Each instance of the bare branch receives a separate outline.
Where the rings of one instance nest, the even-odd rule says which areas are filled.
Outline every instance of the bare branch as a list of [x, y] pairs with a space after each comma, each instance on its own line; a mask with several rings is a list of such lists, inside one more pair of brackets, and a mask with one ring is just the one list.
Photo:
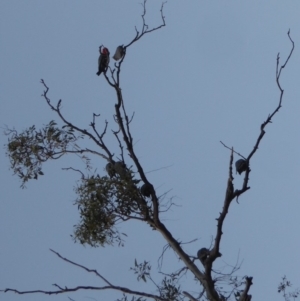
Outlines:
[[271, 121], [274, 115], [278, 112], [282, 105], [282, 102], [284, 90], [281, 88], [280, 83], [280, 78], [282, 69], [285, 68], [285, 67], [290, 59], [292, 54], [294, 50], [294, 43], [290, 36], [290, 31], [287, 32], [288, 36], [292, 44], [292, 48], [290, 52], [288, 57], [285, 62], [280, 68], [278, 72], [278, 70], [279, 62], [280, 58], [278, 53], [277, 59], [276, 72], [276, 80], [280, 93], [279, 103], [275, 110], [274, 110], [272, 114], [269, 115], [265, 122], [264, 121], [260, 128], [261, 132], [254, 147], [252, 151], [249, 155], [247, 159], [249, 161], [254, 154], [258, 148], [259, 144], [265, 133], [264, 129], [268, 123], [269, 123], [273, 122]]
[[[50, 157], [53, 159], [57, 159], [61, 157], [63, 155], [67, 153], [74, 154], [78, 154], [89, 153], [100, 156], [103, 158], [108, 160], [107, 156], [106, 156], [103, 154], [93, 150], [86, 148], [87, 149], [71, 150], [66, 150], [57, 152], [53, 152], [52, 156]], [[52, 157], [55, 155], [59, 155], [59, 157], [58, 158]]]
[[232, 149], [234, 153], [246, 160], [246, 158], [242, 155], [239, 153], [235, 151], [234, 151], [232, 147], [231, 148], [226, 145], [221, 141], [219, 142], [226, 148], [232, 151]]
[[85, 179], [85, 177], [82, 171], [81, 171], [77, 169], [71, 168], [73, 167], [69, 167], [67, 168], [62, 168], [62, 170], [72, 170], [80, 173], [81, 174], [81, 178], [84, 179]]
[[81, 268], [90, 273], [94, 273], [98, 277], [102, 279], [108, 286], [97, 287], [93, 286], [79, 286], [72, 288], [62, 287], [57, 284], [52, 284], [60, 290], [47, 291], [41, 290], [21, 291], [14, 289], [8, 288], [0, 291], [5, 292], [14, 292], [18, 294], [27, 294], [40, 293], [49, 295], [58, 294], [77, 291], [80, 290], [115, 290], [120, 291], [124, 293], [145, 297], [151, 298], [155, 300], [169, 301], [159, 296], [143, 292], [131, 290], [125, 287], [117, 286], [110, 283], [110, 282], [94, 269], [93, 270], [72, 261], [62, 256], [57, 252], [51, 249], [49, 250], [57, 255], [61, 259], [71, 264]]
[[158, 26], [151, 29], [148, 29], [148, 24], [147, 26], [145, 22], [146, 8], [146, 4], [147, 0], [144, 0], [143, 5], [142, 3], [143, 8], [143, 12], [141, 16], [143, 21], [143, 23], [141, 33], [135, 28], [136, 32], [136, 36], [135, 37], [130, 43], [125, 46], [125, 48], [127, 48], [137, 41], [143, 36], [148, 33], [155, 31], [165, 26], [166, 26], [165, 19], [165, 15], [164, 17], [163, 12], [164, 4], [167, 2], [163, 2], [160, 10], [162, 22], [162, 24]]
[[93, 273], [100, 278], [107, 284], [111, 286], [113, 285], [110, 282], [97, 272], [97, 270], [92, 270], [87, 268], [82, 265], [76, 263], [64, 257], [63, 257], [57, 252], [51, 249], [50, 250], [50, 251], [57, 255], [59, 258], [69, 263], [71, 263], [71, 264], [81, 268], [87, 271], [88, 272]]
[[[260, 143], [265, 133], [265, 128], [268, 124], [272, 122], [272, 119], [274, 115], [278, 112], [282, 105], [282, 102], [284, 90], [281, 88], [280, 83], [280, 78], [282, 69], [286, 66], [289, 61], [294, 50], [294, 43], [290, 36], [290, 31], [287, 32], [288, 36], [292, 44], [292, 47], [288, 57], [287, 58], [284, 64], [280, 67], [279, 71], [278, 72], [279, 60], [279, 55], [277, 56], [276, 75], [276, 80], [278, 87], [280, 91], [279, 103], [277, 107], [275, 109], [272, 114], [269, 115], [265, 122], [263, 122], [260, 128], [260, 133], [254, 146], [253, 149], [248, 156], [246, 162], [247, 160], [248, 166], [252, 156], [253, 156], [258, 149]], [[247, 186], [248, 184], [249, 178], [250, 168], [248, 168], [245, 173], [243, 186], [241, 190], [236, 190], [234, 194], [236, 198], [247, 190], [251, 188]]]
[[147, 0], [143, 0], [145, 1], [141, 4], [143, 8], [143, 11], [141, 16], [142, 18], [142, 23], [143, 21], [141, 32], [138, 31], [136, 27], [135, 28], [136, 34], [134, 38], [127, 45], [123, 46], [124, 52], [124, 54], [119, 63], [115, 63], [115, 67], [117, 71], [117, 75], [115, 80], [114, 74], [115, 70], [111, 70], [111, 68], [110, 67], [111, 76], [114, 82], [114, 83], [111, 82], [107, 76], [105, 72], [104, 75], [109, 85], [115, 88], [120, 87], [120, 76], [121, 66], [125, 58], [126, 54], [126, 49], [136, 42], [146, 34], [157, 30], [165, 26], [166, 26], [165, 19], [163, 12], [164, 4], [167, 2], [163, 2], [161, 6], [160, 12], [161, 14], [162, 24], [158, 26], [151, 29], [148, 29], [148, 25], [146, 25], [145, 17], [146, 15], [146, 4]]
[[211, 273], [212, 263], [216, 258], [221, 256], [221, 253], [219, 252], [220, 248], [221, 237], [223, 233], [222, 231], [223, 223], [225, 219], [229, 209], [230, 204], [233, 198], [233, 192], [234, 188], [233, 183], [233, 173], [232, 169], [233, 161], [233, 147], [232, 149], [230, 158], [229, 171], [229, 175], [227, 183], [227, 187], [222, 213], [221, 211], [219, 218], [216, 220], [218, 221], [217, 226], [217, 232], [215, 238], [215, 243], [212, 250], [211, 250], [209, 258], [208, 263], [206, 266], [206, 273]]
[[288, 33], [287, 33], [290, 40], [292, 44], [292, 48], [284, 64], [280, 67], [279, 71], [278, 72], [279, 60], [279, 54], [278, 52], [277, 60], [276, 77], [277, 84], [281, 92], [283, 93], [283, 91], [280, 86], [279, 81], [279, 80], [281, 73], [282, 69], [285, 68], [285, 67], [290, 59], [291, 56], [294, 50], [294, 42], [290, 36], [290, 30], [288, 30]]
[[192, 301], [200, 301], [192, 296], [192, 295], [185, 291], [183, 291], [183, 295], [184, 295], [190, 299]]
[[[75, 130], [81, 133], [90, 138], [101, 148], [108, 154], [109, 158], [113, 157], [112, 156], [110, 152], [106, 146], [100, 141], [96, 139], [96, 137], [85, 129], [81, 129], [65, 119], [60, 110], [61, 101], [60, 99], [55, 108], [53, 105], [52, 105], [50, 100], [47, 95], [49, 90], [49, 88], [46, 84], [42, 78], [41, 81], [41, 82], [45, 88], [45, 89], [42, 95], [45, 99], [50, 108], [57, 113], [60, 118], [66, 125]], [[105, 157], [108, 161], [108, 158], [104, 156], [104, 159]]]
[[58, 290], [49, 291], [41, 290], [21, 291], [14, 289], [12, 289], [8, 288], [4, 290], [0, 290], [1, 291], [5, 293], [8, 292], [13, 292], [21, 295], [24, 294], [29, 294], [40, 293], [48, 295], [54, 295], [82, 290], [115, 290], [120, 291], [124, 293], [145, 297], [147, 297], [156, 300], [164, 301], [168, 301], [169, 300], [159, 297], [159, 296], [142, 292], [131, 290], [125, 287], [111, 286], [104, 286], [100, 287], [90, 286], [79, 286], [72, 288], [66, 288], [68, 287], [63, 288], [56, 284], [52, 285], [60, 289]]
[[113, 133], [115, 136], [118, 142], [120, 150], [121, 150], [121, 155], [120, 153], [122, 160], [122, 162], [125, 162], [124, 157], [124, 148], [121, 142], [121, 140], [120, 140], [118, 135], [120, 131], [120, 129], [117, 131], [113, 131]]
[[[279, 102], [277, 107], [275, 109], [260, 126], [260, 133], [254, 146], [252, 151], [250, 153], [247, 158], [246, 158], [239, 153], [234, 151], [234, 152], [240, 156], [245, 159], [248, 165], [249, 166], [250, 160], [257, 150], [258, 150], [260, 142], [265, 134], [265, 128], [268, 124], [272, 122], [272, 119], [277, 112], [278, 112], [282, 105], [283, 95], [284, 91], [281, 86], [280, 83], [280, 79], [281, 73], [283, 68], [285, 68], [290, 59], [292, 54], [294, 50], [294, 42], [290, 36], [290, 29], [287, 34], [292, 44], [292, 47], [288, 56], [286, 60], [283, 65], [279, 68], [279, 63], [280, 59], [279, 54], [277, 55], [276, 72], [276, 82], [280, 92]], [[235, 190], [234, 194], [234, 198], [239, 196], [251, 188], [248, 185], [249, 179], [250, 169], [248, 166], [248, 168], [245, 173], [243, 184], [242, 188], [238, 190]], [[229, 149], [222, 141], [223, 146]]]
[[[110, 86], [115, 87], [117, 84], [116, 83], [114, 84], [110, 81], [105, 71], [104, 75], [106, 80]], [[111, 69], [112, 68], [109, 68], [111, 72], [111, 74], [114, 74], [113, 73]], [[115, 83], [115, 79], [113, 78], [113, 79]], [[112, 75], [112, 77], [114, 76]]]
[[245, 279], [246, 283], [245, 288], [239, 299], [239, 301], [251, 301], [252, 296], [248, 294], [250, 288], [253, 283], [252, 282], [253, 277], [247, 277], [246, 275]]
[[101, 135], [98, 132], [96, 128], [96, 124], [95, 119], [101, 115], [99, 114], [97, 114], [93, 113], [93, 120], [90, 125], [93, 129], [97, 136], [100, 141], [102, 142], [102, 140], [105, 134], [106, 134], [107, 127], [109, 122], [105, 121], [105, 127]]
[[[211, 277], [212, 265], [215, 259], [221, 256], [220, 249], [221, 238], [223, 233], [223, 224], [226, 217], [232, 200], [240, 195], [249, 189], [248, 185], [249, 177], [250, 170], [249, 165], [250, 160], [257, 150], [262, 139], [265, 133], [265, 128], [268, 123], [271, 123], [272, 118], [279, 110], [281, 108], [283, 95], [284, 90], [280, 87], [280, 77], [282, 69], [284, 68], [290, 59], [294, 49], [294, 43], [290, 36], [290, 30], [288, 36], [292, 44], [292, 48], [284, 64], [279, 68], [279, 55], [277, 56], [276, 75], [276, 79], [277, 85], [280, 91], [280, 96], [278, 105], [273, 112], [260, 127], [260, 133], [253, 149], [250, 153], [247, 158], [236, 152], [231, 147], [231, 152], [229, 168], [229, 177], [227, 182], [227, 186], [223, 208], [218, 219], [217, 228], [217, 232], [215, 238], [215, 242], [213, 247], [205, 263], [205, 273], [209, 282], [211, 281]], [[244, 180], [243, 184], [242, 189], [234, 191], [232, 166], [233, 164], [233, 153], [237, 154], [246, 160], [248, 166], [245, 172]], [[250, 301], [252, 296], [247, 294], [252, 284], [252, 277], [246, 277], [246, 286], [243, 293], [240, 298], [240, 301]], [[224, 143], [220, 141], [224, 147], [229, 148]]]

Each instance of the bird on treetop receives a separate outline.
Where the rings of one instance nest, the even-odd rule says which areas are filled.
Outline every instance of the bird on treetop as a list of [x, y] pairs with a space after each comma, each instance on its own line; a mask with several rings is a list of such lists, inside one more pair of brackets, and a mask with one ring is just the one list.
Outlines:
[[236, 161], [235, 164], [236, 168], [236, 172], [240, 174], [245, 171], [247, 170], [248, 166], [247, 161], [243, 159], [240, 159]]
[[99, 76], [102, 72], [106, 73], [110, 59], [109, 57], [110, 53], [108, 49], [108, 48], [100, 46], [99, 49], [100, 55], [98, 61], [98, 72], [96, 74]]
[[121, 46], [118, 46], [113, 57], [113, 59], [117, 61], [121, 59], [124, 55], [125, 53], [125, 49], [123, 45], [119, 45]]

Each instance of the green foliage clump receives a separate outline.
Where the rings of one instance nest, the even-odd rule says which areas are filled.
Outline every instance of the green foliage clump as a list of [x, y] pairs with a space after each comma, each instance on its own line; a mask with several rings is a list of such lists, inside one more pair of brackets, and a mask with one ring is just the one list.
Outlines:
[[112, 245], [116, 242], [120, 245], [124, 244], [122, 238], [116, 226], [120, 222], [128, 220], [132, 218], [145, 219], [151, 210], [151, 206], [148, 206], [137, 185], [139, 181], [134, 179], [131, 171], [127, 169], [127, 177], [116, 176], [112, 178], [105, 176], [101, 177], [98, 175], [83, 179], [79, 185], [74, 189], [78, 197], [74, 204], [78, 206], [80, 214], [80, 220], [79, 224], [75, 225], [74, 236], [75, 241], [95, 247], [107, 244]]
[[292, 283], [288, 280], [286, 276], [285, 275], [282, 279], [282, 280], [278, 286], [278, 293], [281, 293], [283, 296], [285, 301], [289, 301], [294, 300], [300, 295], [300, 289], [298, 288], [293, 291], [290, 291], [292, 286]]
[[7, 129], [5, 133], [9, 137], [7, 147], [7, 155], [10, 159], [11, 169], [19, 176], [22, 181], [21, 187], [24, 188], [26, 182], [31, 179], [37, 179], [39, 175], [43, 175], [42, 168], [42, 163], [45, 162], [49, 159], [58, 159], [67, 152], [67, 148], [71, 143], [76, 148], [75, 142], [82, 137], [73, 135], [74, 130], [66, 125], [62, 128], [58, 128], [56, 123], [54, 121], [50, 121], [45, 127], [38, 131], [36, 129], [34, 125], [20, 133], [15, 130]]
[[180, 285], [177, 285], [177, 281], [176, 277], [172, 276], [168, 276], [164, 277], [161, 283], [161, 286], [159, 290], [160, 292], [160, 296], [165, 299], [168, 300], [172, 301], [179, 300], [183, 300], [183, 298], [180, 298], [181, 292]]
[[178, 286], [178, 275], [174, 274], [165, 274], [165, 275], [162, 279], [160, 284], [154, 282], [153, 277], [152, 279], [151, 272], [151, 267], [150, 263], [144, 260], [144, 262], [140, 263], [139, 264], [135, 258], [134, 265], [134, 267], [130, 268], [134, 273], [137, 277], [138, 281], [142, 280], [146, 283], [148, 278], [152, 283], [155, 283], [155, 284], [159, 293], [159, 296], [165, 300], [174, 301], [178, 301], [185, 300], [180, 296], [181, 294], [181, 289], [179, 284]]

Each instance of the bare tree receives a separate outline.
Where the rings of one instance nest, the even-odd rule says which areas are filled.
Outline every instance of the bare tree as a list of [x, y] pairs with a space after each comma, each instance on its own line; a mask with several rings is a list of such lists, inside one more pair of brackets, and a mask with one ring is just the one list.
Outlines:
[[[118, 144], [120, 153], [117, 157], [104, 141], [108, 128], [108, 121], [100, 132], [96, 124], [98, 115], [94, 113], [89, 130], [81, 128], [66, 118], [61, 109], [61, 99], [56, 105], [49, 99], [49, 88], [44, 80], [40, 80], [44, 90], [42, 95], [47, 104], [64, 125], [60, 128], [54, 120], [39, 131], [33, 126], [20, 133], [14, 129], [7, 128], [5, 133], [8, 137], [7, 152], [13, 172], [20, 177], [23, 186], [31, 179], [36, 179], [43, 174], [42, 163], [52, 159], [58, 159], [67, 154], [76, 154], [84, 160], [87, 170], [92, 169], [90, 156], [97, 156], [106, 161], [107, 175], [102, 176], [98, 174], [89, 175], [73, 167], [67, 168], [79, 172], [81, 179], [76, 189], [77, 199], [75, 203], [79, 208], [80, 220], [74, 231], [74, 240], [94, 247], [117, 244], [123, 244], [123, 237], [117, 225], [134, 220], [146, 223], [166, 240], [166, 245], [160, 258], [161, 262], [167, 248], [173, 249], [181, 263], [181, 268], [167, 274], [160, 271], [160, 283], [152, 274], [150, 262], [145, 261], [141, 263], [136, 262], [132, 270], [137, 276], [138, 280], [149, 281], [155, 285], [157, 293], [153, 294], [116, 285], [96, 270], [88, 268], [64, 257], [55, 251], [50, 250], [61, 259], [100, 278], [103, 282], [103, 286], [86, 286], [66, 287], [54, 283], [55, 289], [50, 291], [41, 290], [21, 291], [16, 289], [6, 288], [1, 292], [14, 292], [18, 294], [26, 294], [41, 293], [51, 295], [67, 293], [82, 290], [115, 290], [124, 294], [120, 300], [140, 300], [206, 300], [215, 301], [228, 300], [251, 301], [251, 296], [249, 292], [252, 284], [252, 277], [248, 276], [240, 277], [235, 274], [241, 265], [238, 263], [225, 273], [215, 267], [216, 260], [223, 255], [219, 252], [223, 233], [223, 225], [233, 201], [249, 190], [250, 163], [265, 135], [267, 125], [272, 122], [282, 105], [284, 92], [280, 82], [281, 73], [291, 58], [294, 48], [294, 43], [289, 32], [287, 33], [291, 46], [290, 53], [282, 65], [278, 53], [276, 67], [276, 81], [279, 91], [279, 101], [274, 110], [261, 125], [259, 133], [252, 150], [245, 156], [222, 142], [223, 146], [230, 150], [227, 186], [222, 209], [217, 219], [217, 229], [211, 245], [197, 251], [192, 255], [186, 253], [181, 242], [176, 239], [161, 220], [161, 213], [169, 209], [172, 204], [164, 204], [146, 175], [135, 151], [130, 125], [133, 117], [127, 114], [120, 82], [122, 65], [126, 57], [126, 52], [137, 42], [146, 35], [166, 26], [162, 3], [160, 11], [162, 24], [150, 29], [146, 23], [146, 0], [143, 2], [142, 25], [140, 30], [136, 29], [135, 37], [126, 45], [119, 46], [114, 57], [118, 62], [109, 65], [109, 52], [100, 46], [99, 70], [98, 75], [102, 73], [107, 83], [116, 93], [114, 119], [118, 129], [111, 131]], [[187, 273], [192, 274], [196, 281], [197, 294], [186, 291], [180, 285], [180, 278]], [[240, 158], [235, 162], [236, 171], [244, 177], [242, 187], [234, 188], [234, 154]], [[84, 139], [90, 139], [94, 144], [94, 148], [83, 147]], [[202, 267], [197, 267], [200, 260]], [[280, 289], [285, 290], [287, 284]]]

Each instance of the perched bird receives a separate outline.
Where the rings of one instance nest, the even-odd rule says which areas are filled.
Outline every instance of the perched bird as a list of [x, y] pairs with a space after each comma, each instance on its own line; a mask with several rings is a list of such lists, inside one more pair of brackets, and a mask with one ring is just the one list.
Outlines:
[[210, 253], [208, 249], [206, 248], [202, 248], [197, 252], [197, 256], [199, 260], [200, 260], [203, 265], [205, 265], [206, 261], [206, 260], [208, 257]]
[[117, 61], [121, 59], [124, 55], [125, 53], [125, 49], [123, 45], [119, 45], [121, 46], [118, 46], [113, 57], [113, 59]]
[[106, 170], [108, 174], [110, 177], [111, 179], [115, 174], [115, 170], [113, 165], [114, 164], [109, 162], [106, 166]]
[[121, 161], [119, 161], [114, 164], [114, 169], [117, 174], [122, 178], [125, 178], [127, 174], [127, 168], [125, 163]]
[[150, 197], [151, 193], [151, 186], [148, 184], [143, 184], [140, 189], [142, 195], [146, 197]]
[[108, 49], [108, 48], [100, 46], [99, 49], [100, 55], [98, 61], [98, 72], [96, 73], [98, 76], [103, 72], [105, 73], [108, 67], [108, 66], [110, 59], [109, 57], [110, 53]]
[[248, 166], [247, 161], [243, 159], [240, 159], [235, 162], [236, 172], [240, 174], [245, 171], [247, 170]]

